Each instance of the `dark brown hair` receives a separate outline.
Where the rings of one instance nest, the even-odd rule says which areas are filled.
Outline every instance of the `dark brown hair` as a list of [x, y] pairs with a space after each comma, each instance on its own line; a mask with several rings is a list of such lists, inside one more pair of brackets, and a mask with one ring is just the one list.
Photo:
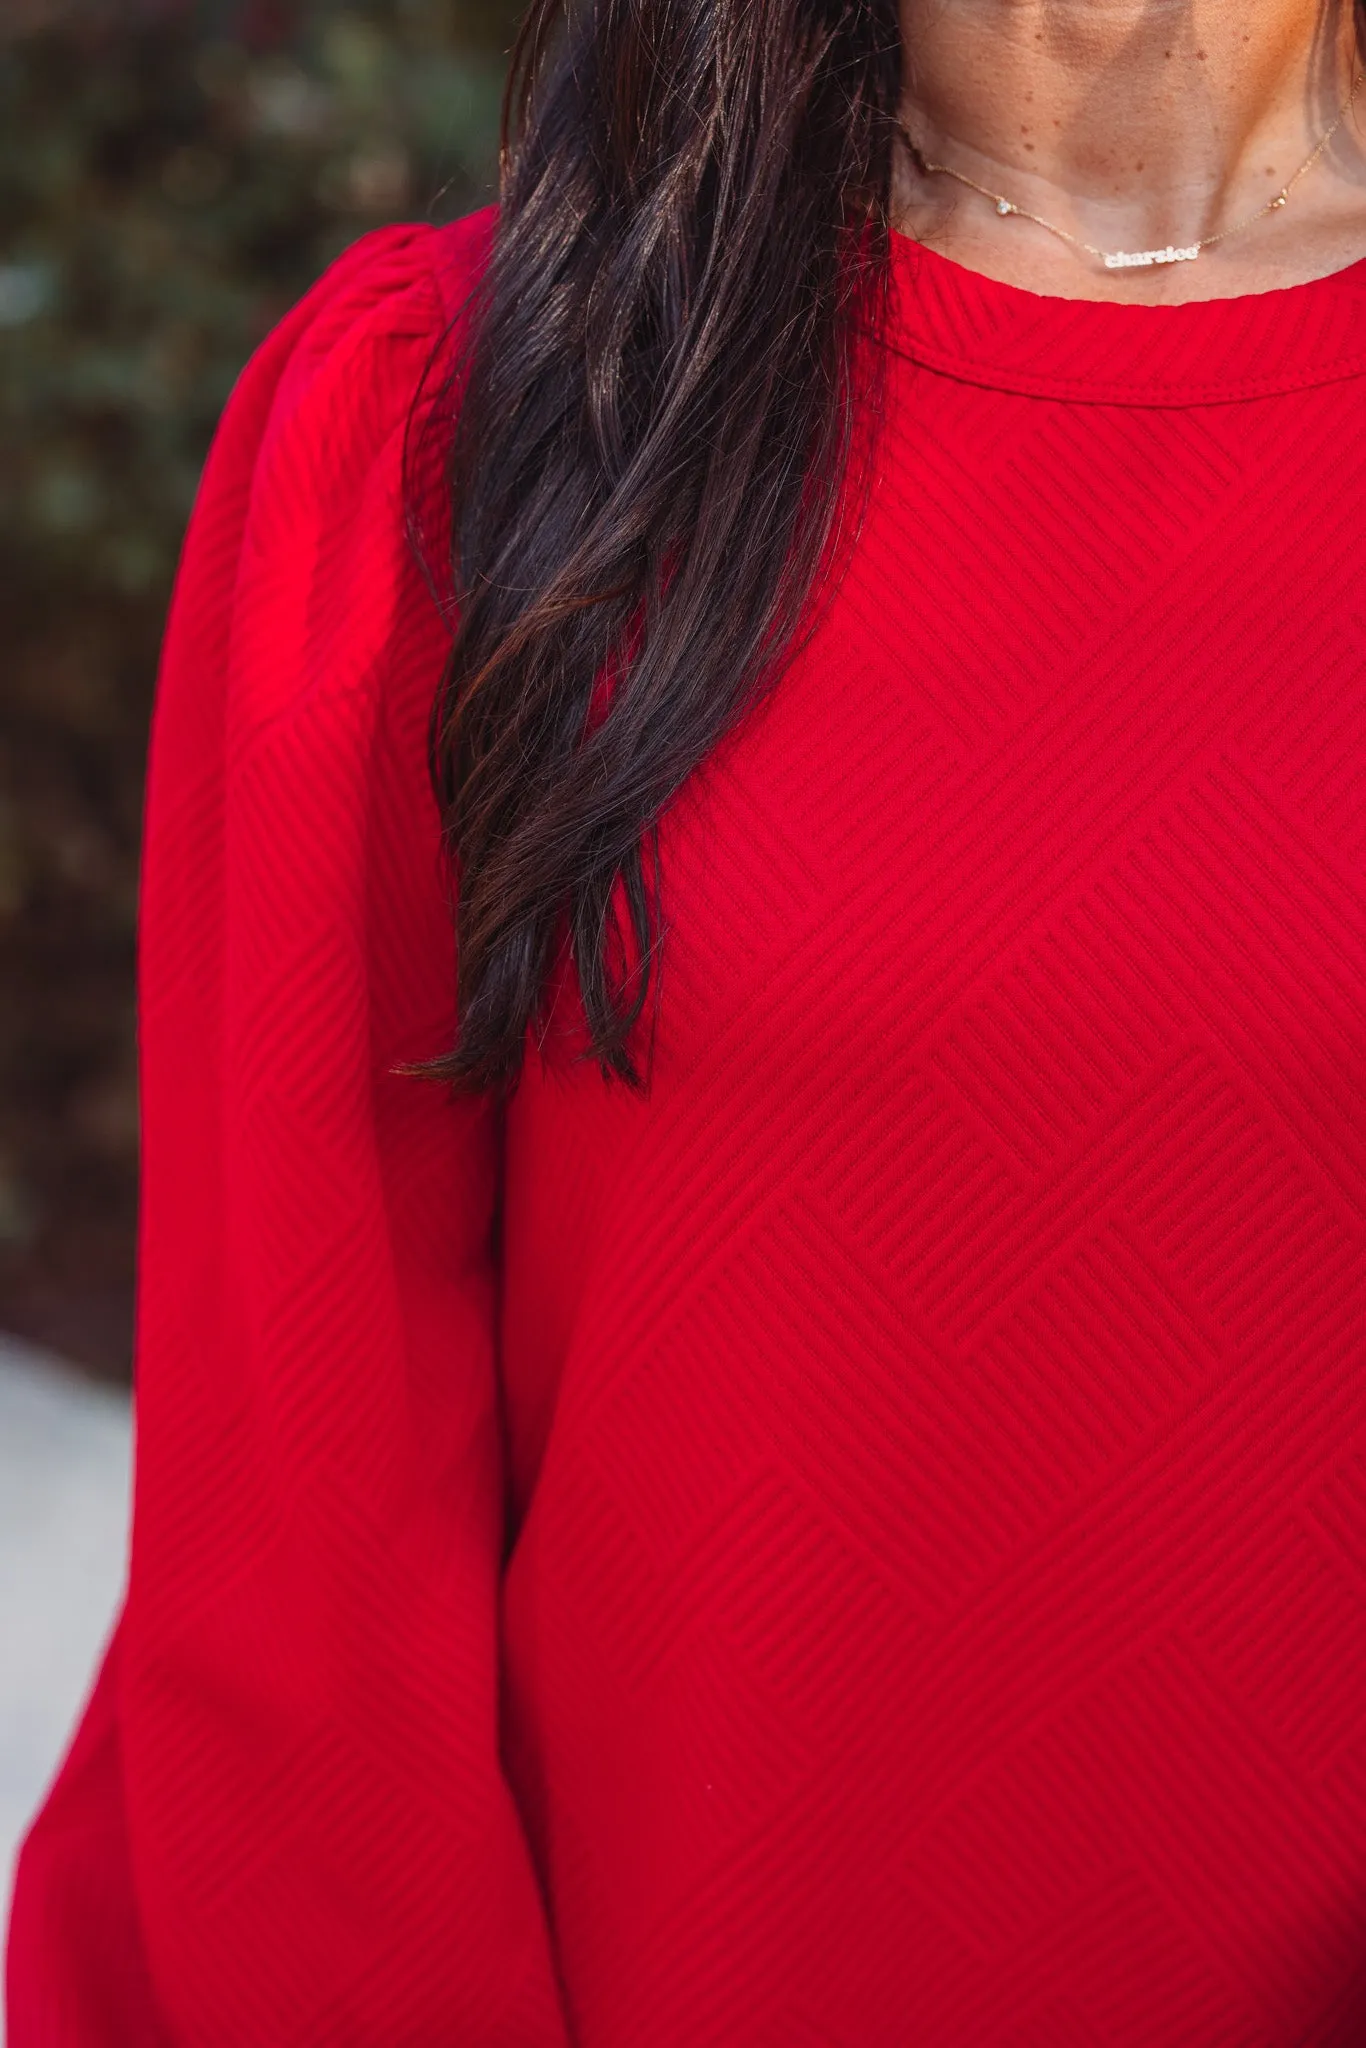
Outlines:
[[892, 138], [900, 70], [897, 0], [533, 0], [515, 49], [505, 108], [503, 197], [493, 253], [469, 313], [448, 457], [457, 629], [433, 724], [433, 770], [458, 878], [458, 1043], [436, 1070], [469, 1088], [514, 1081], [561, 949], [571, 950], [591, 1052], [608, 1074], [640, 1078], [631, 1037], [652, 989], [662, 928], [655, 823], [674, 791], [780, 669], [837, 546], [858, 416], [858, 335], [874, 321], [885, 269]]

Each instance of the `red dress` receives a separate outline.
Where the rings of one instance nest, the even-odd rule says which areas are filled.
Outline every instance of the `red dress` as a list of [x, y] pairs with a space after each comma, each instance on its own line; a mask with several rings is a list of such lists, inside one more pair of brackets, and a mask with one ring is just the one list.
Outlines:
[[1248, 300], [1157, 309], [1049, 300], [982, 279], [901, 241], [887, 418], [868, 523], [836, 602], [776, 695], [692, 778], [663, 829], [670, 937], [651, 1093], [633, 1097], [553, 1045], [499, 1118], [393, 1071], [451, 1037], [452, 949], [423, 734], [444, 644], [400, 525], [402, 427], [423, 363], [487, 236], [488, 221], [372, 236], [334, 269], [244, 374], [210, 461], [174, 605], [153, 748], [142, 970], [146, 1139], [135, 1527], [128, 1604], [74, 1748], [24, 1851], [11, 1927], [11, 2048], [1306, 2048], [1366, 2041], [1366, 269]]

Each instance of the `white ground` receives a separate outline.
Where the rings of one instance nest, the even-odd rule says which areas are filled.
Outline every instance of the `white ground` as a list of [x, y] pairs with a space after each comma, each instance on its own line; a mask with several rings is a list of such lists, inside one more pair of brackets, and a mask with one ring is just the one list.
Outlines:
[[130, 1443], [129, 1405], [125, 1397], [81, 1380], [47, 1357], [0, 1335], [0, 1916], [7, 1906], [13, 1857], [27, 1822], [64, 1749], [118, 1601], [125, 1569]]

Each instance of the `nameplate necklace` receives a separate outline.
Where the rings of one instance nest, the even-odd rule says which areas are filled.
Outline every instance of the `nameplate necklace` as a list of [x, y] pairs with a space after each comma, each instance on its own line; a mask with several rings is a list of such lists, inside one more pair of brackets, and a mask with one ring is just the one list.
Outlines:
[[948, 165], [925, 158], [904, 126], [900, 133], [922, 173], [946, 175], [991, 201], [998, 216], [1026, 219], [1112, 270], [1154, 266], [1195, 261], [1207, 248], [1247, 229], [1272, 212], [1285, 207], [1295, 186], [1312, 169], [1348, 116], [1365, 73], [1358, 71], [1337, 117], [1287, 183], [1253, 213], [1223, 229], [1187, 244], [1132, 251], [1104, 251]]

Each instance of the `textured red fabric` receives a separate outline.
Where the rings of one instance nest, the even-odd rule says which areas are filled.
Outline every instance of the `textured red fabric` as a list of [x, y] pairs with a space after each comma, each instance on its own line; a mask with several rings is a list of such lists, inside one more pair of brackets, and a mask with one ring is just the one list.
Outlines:
[[142, 945], [147, 1157], [131, 1588], [110, 1662], [19, 1870], [10, 1953], [11, 2048], [500, 2048], [1347, 2048], [1366, 2039], [1366, 607], [1360, 584], [1366, 269], [1253, 300], [1150, 310], [1034, 298], [900, 243], [886, 423], [867, 524], [831, 609], [777, 693], [688, 784], [663, 826], [670, 937], [650, 1094], [610, 1089], [557, 1038], [500, 1121], [392, 1071], [450, 1035], [452, 950], [422, 739], [444, 641], [405, 549], [398, 508], [402, 423], [428, 351], [488, 228], [374, 236], [341, 262], [245, 373], [209, 466], [175, 602], [154, 742]]

